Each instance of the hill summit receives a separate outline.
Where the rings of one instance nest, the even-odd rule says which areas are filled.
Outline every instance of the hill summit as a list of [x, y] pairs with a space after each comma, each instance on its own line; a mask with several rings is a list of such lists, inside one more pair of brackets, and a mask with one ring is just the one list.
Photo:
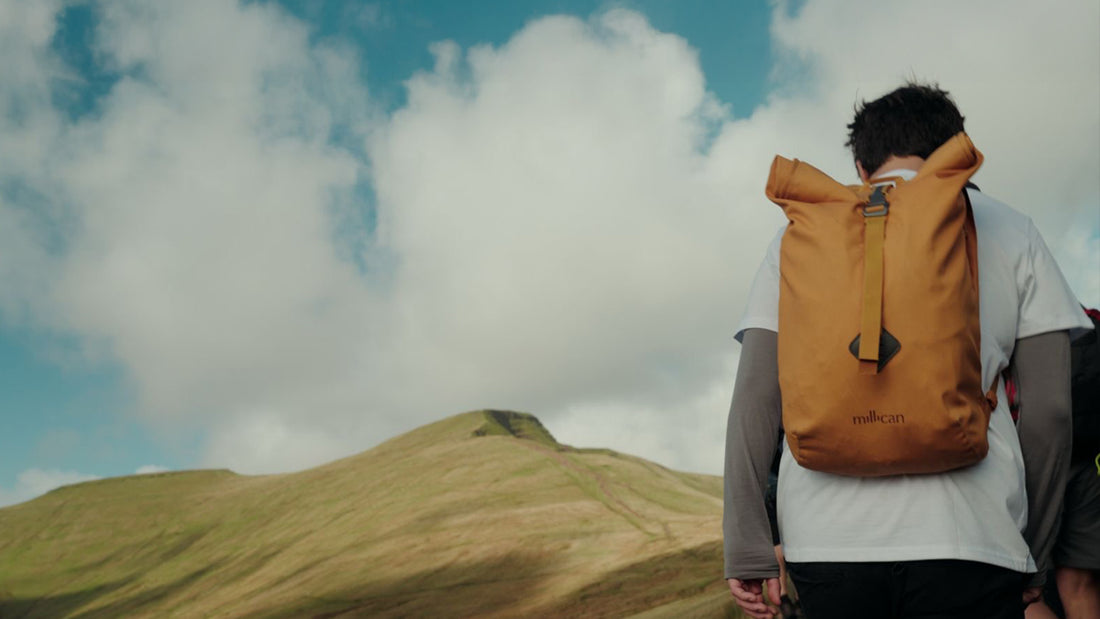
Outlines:
[[453, 416], [398, 436], [366, 452], [306, 471], [286, 475], [244, 476], [225, 471], [198, 471], [111, 479], [66, 487], [27, 503], [0, 510], [0, 617], [218, 616], [223, 617], [470, 617], [587, 616], [706, 617], [729, 616], [728, 594], [721, 580], [720, 513], [721, 484], [719, 478], [675, 472], [645, 460], [607, 450], [577, 449], [560, 444], [535, 416], [511, 411], [485, 410]]
[[549, 447], [561, 447], [550, 433], [534, 415], [510, 411], [492, 410], [486, 410], [479, 413], [485, 417], [485, 423], [474, 432], [474, 436], [492, 436], [497, 435], [512, 436], [520, 439], [531, 440]]

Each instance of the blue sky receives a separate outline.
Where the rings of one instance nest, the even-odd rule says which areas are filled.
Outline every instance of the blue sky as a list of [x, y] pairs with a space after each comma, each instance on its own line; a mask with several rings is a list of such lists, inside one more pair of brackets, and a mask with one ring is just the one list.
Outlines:
[[[565, 442], [613, 447], [681, 468], [715, 473], [737, 350], [730, 340], [752, 272], [780, 217], [761, 192], [771, 154], [797, 155], [842, 178], [852, 172], [842, 147], [844, 125], [857, 98], [877, 96], [909, 76], [936, 80], [954, 93], [987, 160], [978, 183], [1034, 218], [1083, 302], [1100, 305], [1100, 145], [1097, 9], [1078, 2], [1040, 13], [1025, 3], [975, 3], [952, 17], [856, 0], [839, 4], [693, 1], [577, 2], [401, 2], [29, 2], [0, 0], [0, 48], [11, 61], [0, 72], [0, 415], [0, 505], [27, 499], [59, 483], [166, 468], [225, 467], [251, 473], [293, 470], [366, 449], [403, 430], [474, 407], [510, 407], [535, 412]], [[929, 47], [919, 34], [935, 29], [941, 44]], [[858, 19], [864, 38], [849, 36]]]

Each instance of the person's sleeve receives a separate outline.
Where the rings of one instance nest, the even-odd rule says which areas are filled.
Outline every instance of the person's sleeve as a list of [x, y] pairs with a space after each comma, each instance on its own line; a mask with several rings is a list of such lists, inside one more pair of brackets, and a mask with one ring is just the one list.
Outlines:
[[781, 242], [785, 227], [777, 233], [767, 251], [765, 257], [757, 271], [750, 287], [745, 311], [737, 328], [735, 339], [742, 343], [746, 329], [757, 328], [778, 332], [778, 322], [779, 284], [780, 278], [779, 263]]
[[1070, 350], [1069, 337], [1067, 331], [1056, 331], [1025, 338], [1016, 342], [1013, 359], [1019, 394], [1020, 417], [1017, 429], [1024, 461], [1028, 507], [1028, 520], [1023, 534], [1039, 570], [1028, 586], [1041, 586], [1045, 581], [1046, 574], [1052, 567], [1052, 550], [1058, 534], [1065, 489], [1068, 476], [1072, 439], [1072, 415], [1070, 392]]
[[779, 577], [779, 568], [774, 551], [765, 500], [769, 471], [780, 429], [781, 407], [777, 360], [777, 332], [765, 329], [751, 328], [740, 333], [743, 345], [727, 425], [724, 477], [724, 508], [723, 521], [725, 578], [749, 579]]
[[1069, 330], [1073, 340], [1091, 328], [1091, 323], [1083, 311], [1053, 256], [1036, 228], [1029, 222], [1027, 235], [1028, 251], [1026, 267], [1018, 273], [1018, 285], [1021, 295], [1016, 340], [1048, 332]]

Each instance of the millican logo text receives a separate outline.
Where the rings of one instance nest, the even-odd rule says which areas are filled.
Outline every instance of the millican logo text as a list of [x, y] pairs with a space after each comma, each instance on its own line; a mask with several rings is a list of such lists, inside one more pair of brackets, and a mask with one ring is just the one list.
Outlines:
[[877, 423], [888, 424], [892, 424], [905, 423], [905, 419], [904, 415], [898, 414], [887, 414], [885, 415], [879, 414], [872, 408], [867, 415], [857, 415], [852, 417], [852, 423], [855, 425], [860, 425]]

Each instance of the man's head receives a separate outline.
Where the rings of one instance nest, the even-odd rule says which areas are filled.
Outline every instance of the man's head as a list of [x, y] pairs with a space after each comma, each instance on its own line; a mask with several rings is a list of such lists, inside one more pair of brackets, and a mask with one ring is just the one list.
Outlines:
[[934, 84], [928, 85], [910, 82], [900, 88], [871, 102], [864, 101], [856, 107], [856, 113], [852, 123], [848, 125], [849, 132], [847, 145], [851, 148], [855, 161], [867, 172], [875, 172], [892, 156], [898, 157], [915, 156], [925, 158], [954, 135], [964, 130], [964, 119], [947, 92]]

